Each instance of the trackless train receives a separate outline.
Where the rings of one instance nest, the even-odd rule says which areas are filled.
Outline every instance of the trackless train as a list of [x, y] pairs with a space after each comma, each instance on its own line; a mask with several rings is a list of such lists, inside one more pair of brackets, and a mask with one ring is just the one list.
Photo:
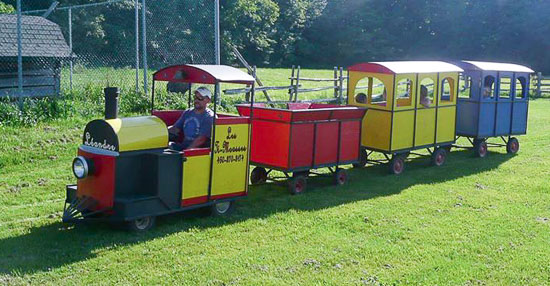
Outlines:
[[[119, 118], [117, 114], [118, 88], [105, 88], [105, 118], [89, 122], [84, 130], [83, 141], [73, 162], [73, 172], [77, 179], [76, 185], [67, 185], [63, 222], [101, 221], [124, 222], [131, 230], [143, 231], [152, 228], [157, 216], [199, 208], [209, 208], [214, 215], [228, 215], [234, 207], [234, 201], [247, 195], [250, 183], [255, 184], [278, 178], [272, 174], [285, 174], [291, 194], [303, 193], [310, 174], [322, 175], [315, 170], [328, 167], [336, 185], [346, 184], [347, 174], [342, 165], [361, 167], [370, 162], [388, 163], [390, 174], [403, 173], [407, 156], [418, 149], [427, 149], [435, 166], [442, 166], [451, 147], [472, 148], [478, 157], [486, 156], [488, 147], [505, 146], [510, 154], [520, 150], [516, 135], [526, 134], [530, 69], [520, 65], [469, 61], [450, 63], [436, 61], [363, 62], [349, 67], [347, 105], [289, 103], [286, 109], [254, 104], [254, 77], [234, 68], [220, 65], [177, 65], [164, 68], [154, 73], [151, 116]], [[175, 151], [170, 148], [168, 127], [174, 124], [182, 114], [182, 110], [161, 111], [154, 108], [154, 84], [159, 81], [176, 83], [212, 85], [214, 90], [211, 147]], [[239, 115], [218, 113], [219, 83], [230, 83], [251, 86], [251, 103], [236, 105]], [[458, 137], [467, 137], [473, 146], [456, 146]], [[374, 151], [383, 154], [385, 160], [373, 160], [370, 156]], [[504, 144], [488, 143], [486, 138], [500, 137]], [[250, 173], [250, 164], [256, 167]]]

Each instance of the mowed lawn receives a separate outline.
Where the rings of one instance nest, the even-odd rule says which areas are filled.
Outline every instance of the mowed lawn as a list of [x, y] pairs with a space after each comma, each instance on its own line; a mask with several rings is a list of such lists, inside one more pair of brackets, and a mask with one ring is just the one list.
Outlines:
[[[486, 159], [474, 158], [470, 151], [453, 149], [446, 165], [440, 168], [430, 167], [428, 158], [412, 158], [401, 176], [388, 176], [386, 166], [370, 166], [360, 169], [349, 169], [351, 183], [342, 187], [334, 187], [329, 178], [311, 178], [308, 182], [308, 192], [299, 196], [290, 196], [284, 183], [251, 186], [248, 198], [239, 201], [233, 215], [228, 218], [205, 217], [199, 212], [167, 216], [159, 219], [155, 228], [146, 233], [130, 233], [104, 224], [88, 226], [65, 226], [61, 221], [66, 184], [75, 183], [70, 166], [81, 139], [83, 129], [88, 119], [71, 118], [24, 127], [0, 127], [0, 284], [173, 284], [206, 285], [447, 284], [457, 285], [550, 284], [550, 123], [550, 99], [530, 101], [528, 135], [519, 137], [521, 148], [516, 156], [506, 154], [505, 148], [492, 149]], [[284, 85], [290, 71], [277, 69], [266, 78], [278, 77]], [[332, 71], [323, 71], [321, 75], [331, 75]]]

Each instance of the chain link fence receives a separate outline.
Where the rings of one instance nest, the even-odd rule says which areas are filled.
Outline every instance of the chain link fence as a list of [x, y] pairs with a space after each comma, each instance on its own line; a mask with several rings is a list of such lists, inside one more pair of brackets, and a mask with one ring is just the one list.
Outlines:
[[[17, 15], [0, 15], [0, 98], [40, 97], [78, 94], [82, 96], [101, 97], [102, 89], [106, 86], [118, 86], [125, 92], [135, 92], [143, 95], [143, 91], [149, 92], [152, 73], [157, 69], [169, 65], [183, 63], [204, 63], [213, 64], [215, 60], [215, 0], [166, 0], [162, 1], [142, 0], [112, 0], [81, 5], [56, 7], [52, 10], [23, 11], [21, 19], [21, 29], [17, 28]], [[19, 41], [21, 42], [22, 72], [18, 72]]]

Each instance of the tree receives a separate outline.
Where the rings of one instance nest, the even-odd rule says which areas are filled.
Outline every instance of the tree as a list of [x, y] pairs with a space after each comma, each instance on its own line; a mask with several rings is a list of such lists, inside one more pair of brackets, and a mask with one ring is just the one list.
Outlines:
[[5, 2], [0, 1], [0, 14], [11, 14], [15, 13], [15, 8], [11, 5], [3, 3]]

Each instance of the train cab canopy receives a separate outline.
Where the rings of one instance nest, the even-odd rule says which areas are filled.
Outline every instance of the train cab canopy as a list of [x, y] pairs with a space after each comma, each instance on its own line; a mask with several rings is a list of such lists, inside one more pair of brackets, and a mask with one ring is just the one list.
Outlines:
[[158, 81], [180, 82], [185, 83], [211, 84], [222, 83], [228, 83], [245, 84], [250, 85], [254, 83], [254, 78], [241, 70], [229, 66], [221, 65], [193, 65], [189, 64], [187, 65], [175, 65], [164, 68], [154, 73], [153, 80]]
[[393, 61], [389, 62], [379, 62], [359, 63], [348, 68], [349, 74], [348, 104], [368, 108], [363, 124], [362, 135], [362, 145], [372, 150], [377, 150], [385, 152], [395, 152], [445, 144], [449, 144], [454, 141], [454, 132], [459, 76], [463, 69], [454, 64], [438, 61]]

